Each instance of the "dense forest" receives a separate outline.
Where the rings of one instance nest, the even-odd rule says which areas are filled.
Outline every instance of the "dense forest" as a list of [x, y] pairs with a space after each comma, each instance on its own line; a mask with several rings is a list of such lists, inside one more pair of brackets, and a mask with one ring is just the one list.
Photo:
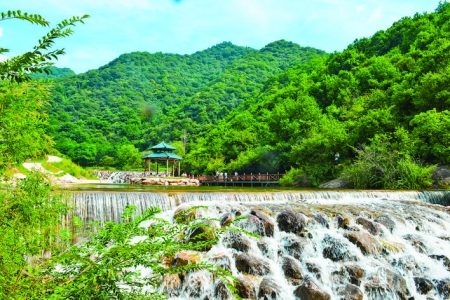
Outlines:
[[[191, 55], [136, 53], [125, 54], [97, 70], [55, 80], [52, 92], [49, 133], [56, 142], [56, 148], [83, 166], [127, 168], [139, 166], [142, 150], [163, 140], [183, 148], [184, 169], [198, 174], [217, 170], [245, 172], [290, 172], [285, 181], [307, 186], [315, 186], [326, 180], [342, 176], [358, 187], [412, 188], [403, 182], [405, 174], [414, 174], [417, 186], [424, 187], [430, 184], [430, 166], [450, 163], [450, 114], [448, 110], [450, 98], [450, 4], [442, 3], [432, 12], [403, 18], [384, 31], [378, 31], [371, 37], [356, 40], [343, 51], [330, 54], [282, 40], [270, 44], [259, 50], [223, 43]], [[335, 152], [340, 152], [339, 161], [334, 161]]]

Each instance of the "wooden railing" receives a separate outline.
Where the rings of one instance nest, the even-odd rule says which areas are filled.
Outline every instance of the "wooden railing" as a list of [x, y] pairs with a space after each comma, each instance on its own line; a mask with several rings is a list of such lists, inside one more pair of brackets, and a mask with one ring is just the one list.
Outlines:
[[282, 177], [285, 175], [280, 173], [274, 174], [265, 173], [252, 174], [254, 173], [247, 174], [243, 173], [245, 174], [233, 175], [227, 175], [229, 176], [221, 175], [200, 175], [195, 177], [196, 180], [197, 178], [200, 182], [223, 181], [236, 181], [234, 182], [244, 181], [248, 182], [255, 181], [257, 182], [262, 181], [277, 181]]

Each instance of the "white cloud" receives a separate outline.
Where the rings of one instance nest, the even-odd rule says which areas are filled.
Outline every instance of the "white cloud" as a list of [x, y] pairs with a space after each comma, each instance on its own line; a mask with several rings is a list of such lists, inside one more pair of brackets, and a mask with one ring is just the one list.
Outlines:
[[369, 18], [369, 21], [372, 22], [376, 21], [382, 18], [382, 7], [377, 7], [372, 13]]
[[358, 6], [356, 11], [358, 15], [362, 13], [364, 11], [365, 7], [365, 5], [363, 4]]
[[0, 62], [2, 62], [7, 60], [10, 58], [8, 56], [1, 54], [0, 55]]

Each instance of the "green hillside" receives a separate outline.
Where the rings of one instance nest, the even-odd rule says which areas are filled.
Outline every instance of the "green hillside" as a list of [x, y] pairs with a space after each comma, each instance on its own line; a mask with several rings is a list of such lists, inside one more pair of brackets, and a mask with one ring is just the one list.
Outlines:
[[[361, 187], [385, 187], [408, 188], [399, 181], [398, 169], [402, 167], [412, 173], [425, 170], [421, 181], [424, 186], [430, 183], [430, 173], [420, 166], [424, 164], [450, 164], [450, 114], [448, 110], [450, 102], [450, 39], [450, 5], [444, 2], [432, 13], [403, 18], [386, 31], [379, 31], [370, 38], [358, 39], [343, 52], [335, 53], [324, 59], [316, 59], [306, 65], [293, 67], [267, 81], [263, 92], [253, 100], [252, 106], [243, 105], [213, 127], [187, 156], [192, 168], [201, 172], [218, 169], [260, 172], [284, 172], [293, 168], [291, 175], [306, 185], [316, 185], [328, 179], [336, 178], [343, 170], [343, 176]], [[339, 167], [333, 161], [335, 152], [340, 152]], [[374, 177], [367, 182], [358, 183], [358, 177]]]
[[76, 75], [74, 71], [69, 68], [60, 68], [53, 66], [52, 66], [48, 68], [50, 72], [51, 73], [47, 74], [45, 72], [39, 73], [34, 73], [29, 76], [33, 79], [52, 79], [63, 78], [72, 76]]
[[54, 96], [51, 103], [50, 120], [51, 124], [50, 133], [55, 140], [57, 149], [83, 166], [96, 165], [123, 167], [140, 164], [140, 151], [144, 150], [150, 145], [158, 143], [162, 140], [173, 141], [181, 139], [181, 134], [185, 132], [191, 141], [196, 140], [198, 134], [206, 130], [204, 126], [217, 122], [244, 101], [251, 99], [259, 93], [268, 78], [323, 52], [312, 48], [304, 48], [290, 42], [277, 41], [259, 50], [236, 46], [230, 43], [222, 43], [203, 51], [188, 55], [137, 53], [124, 54], [107, 65], [80, 75], [56, 81], [53, 91]]
[[[284, 181], [312, 187], [339, 176], [362, 188], [422, 188], [430, 185], [433, 165], [450, 163], [450, 114], [448, 110], [450, 102], [450, 30], [450, 3], [441, 3], [435, 12], [402, 18], [390, 28], [354, 42], [346, 50], [327, 55], [322, 51], [281, 40], [257, 50], [223, 43], [191, 55], [136, 53], [125, 54], [100, 69], [56, 81], [50, 114], [50, 132], [56, 143], [56, 148], [81, 165], [109, 166], [126, 168], [140, 166], [141, 150], [162, 140], [176, 144], [185, 158], [183, 169], [197, 174], [219, 170], [231, 172], [290, 172]], [[340, 153], [340, 160], [334, 161], [336, 151]]]

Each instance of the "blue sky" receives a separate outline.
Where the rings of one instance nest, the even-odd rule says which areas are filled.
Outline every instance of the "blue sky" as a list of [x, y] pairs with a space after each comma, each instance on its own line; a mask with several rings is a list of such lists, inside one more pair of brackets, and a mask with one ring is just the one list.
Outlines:
[[[247, 46], [258, 49], [271, 42], [282, 39], [292, 41], [301, 45], [314, 47], [330, 52], [342, 50], [356, 39], [373, 35], [376, 31], [388, 28], [396, 21], [405, 16], [412, 16], [416, 13], [431, 12], [438, 6], [439, 0], [177, 0], [25, 0], [0, 0], [0, 11], [19, 9], [23, 12], [40, 14], [54, 25], [60, 21], [75, 15], [90, 14], [91, 18], [83, 25], [77, 25], [73, 36], [57, 41], [55, 47], [66, 49], [66, 55], [55, 62], [58, 67], [68, 67], [79, 73], [98, 68], [124, 53], [139, 51], [188, 54], [203, 50], [224, 41], [229, 41], [236, 45]], [[11, 49], [8, 56], [16, 55], [31, 49], [39, 38], [49, 30], [20, 20], [8, 20], [0, 22], [0, 47]]]

